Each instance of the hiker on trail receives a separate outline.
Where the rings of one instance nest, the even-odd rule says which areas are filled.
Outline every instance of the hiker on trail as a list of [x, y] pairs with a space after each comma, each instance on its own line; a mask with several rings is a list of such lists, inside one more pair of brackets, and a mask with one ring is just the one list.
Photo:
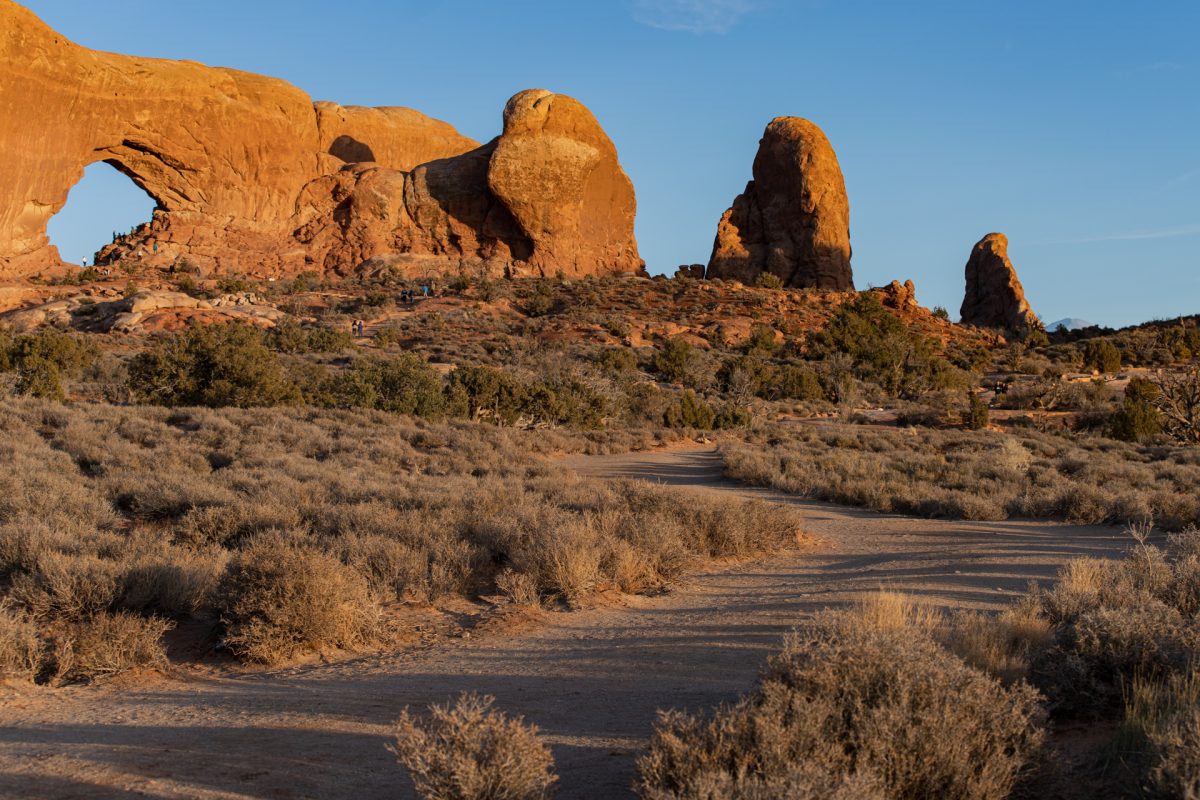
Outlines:
[[82, 259], [81, 266], [84, 268], [88, 267], [87, 266], [87, 259], [86, 257]]
[[421, 288], [423, 296], [427, 298], [430, 293], [430, 287], [427, 285], [423, 285]]

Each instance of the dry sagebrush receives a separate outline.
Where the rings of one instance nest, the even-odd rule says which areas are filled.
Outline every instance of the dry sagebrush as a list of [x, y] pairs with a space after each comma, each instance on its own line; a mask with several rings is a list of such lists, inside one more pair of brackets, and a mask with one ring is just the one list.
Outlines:
[[551, 787], [557, 780], [550, 751], [539, 739], [537, 728], [519, 718], [510, 718], [493, 708], [494, 698], [464, 693], [452, 704], [431, 706], [427, 717], [417, 717], [405, 709], [396, 724], [394, 754], [408, 772], [419, 795], [426, 800], [541, 800], [549, 796]]
[[201, 621], [225, 626], [220, 636], [243, 659], [271, 663], [327, 648], [353, 648], [374, 642], [379, 609], [398, 603], [433, 602], [444, 596], [506, 595], [522, 605], [540, 602], [586, 605], [598, 591], [651, 592], [706, 558], [749, 556], [792, 544], [800, 526], [794, 513], [761, 504], [705, 499], [648, 484], [580, 479], [529, 452], [549, 446], [540, 432], [521, 432], [462, 422], [437, 424], [384, 414], [294, 409], [212, 410], [70, 406], [27, 400], [0, 402], [0, 455], [14, 466], [0, 474], [0, 589], [35, 626], [48, 654], [57, 631], [76, 628], [104, 614], [133, 614], [144, 620]]
[[1132, 444], [1084, 436], [1071, 438], [1032, 433], [1002, 434], [983, 431], [950, 431], [835, 425], [777, 427], [748, 442], [723, 446], [727, 475], [737, 480], [818, 499], [883, 511], [932, 517], [998, 520], [1013, 517], [1054, 518], [1077, 523], [1136, 522], [1152, 517], [1164, 529], [1177, 530], [1200, 521], [1200, 449]]
[[647, 756], [639, 763], [640, 795], [651, 800], [694, 798], [721, 800], [778, 797], [815, 798], [1004, 798], [1043, 738], [1037, 693], [1025, 685], [1008, 688], [942, 649], [930, 633], [939, 620], [909, 603], [885, 597], [879, 606], [869, 603], [856, 612], [829, 614], [788, 640], [782, 653], [772, 658], [755, 693], [708, 719], [672, 712], [661, 716]]
[[1027, 678], [1044, 693], [1047, 708], [1056, 720], [1120, 721], [1120, 730], [1099, 763], [1108, 763], [1101, 778], [1131, 795], [1192, 800], [1200, 796], [1200, 678], [1200, 531], [1192, 529], [1170, 536], [1165, 548], [1148, 544], [1144, 535], [1122, 560], [1077, 559], [1065, 567], [1052, 587], [1035, 589], [1015, 607], [997, 616], [961, 614], [943, 628], [946, 644], [970, 663], [1008, 682]]

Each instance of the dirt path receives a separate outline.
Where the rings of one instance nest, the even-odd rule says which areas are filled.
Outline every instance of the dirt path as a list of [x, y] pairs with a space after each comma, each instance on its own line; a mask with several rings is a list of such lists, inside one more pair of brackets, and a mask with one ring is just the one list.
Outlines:
[[748, 690], [763, 659], [804, 614], [887, 585], [947, 606], [993, 608], [1011, 599], [1031, 579], [1048, 579], [1069, 556], [1119, 554], [1126, 546], [1119, 529], [1024, 522], [972, 523], [918, 520], [802, 502], [765, 490], [746, 489], [723, 481], [717, 451], [705, 449], [610, 457], [578, 457], [559, 462], [586, 475], [645, 479], [705, 491], [793, 503], [806, 511], [809, 529], [824, 541], [817, 552], [792, 553], [693, 577], [665, 597], [632, 599], [629, 606], [555, 615], [532, 632], [457, 640], [424, 653], [379, 656], [250, 676], [179, 676], [133, 687], [91, 687], [0, 694], [0, 796], [7, 798], [389, 798], [410, 796], [406, 780], [385, 749], [390, 724], [401, 707], [443, 700], [465, 689], [495, 694], [499, 705], [538, 724], [554, 747], [563, 798], [629, 797], [635, 758], [659, 707], [707, 708]]

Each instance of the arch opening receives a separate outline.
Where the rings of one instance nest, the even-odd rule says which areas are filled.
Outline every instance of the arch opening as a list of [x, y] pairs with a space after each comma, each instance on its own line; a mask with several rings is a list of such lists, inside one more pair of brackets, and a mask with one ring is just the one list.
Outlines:
[[120, 165], [107, 162], [96, 162], [85, 168], [83, 177], [70, 191], [66, 204], [48, 223], [47, 231], [51, 244], [56, 246], [63, 261], [69, 264], [93, 265], [97, 252], [117, 239], [150, 222], [154, 211], [162, 206], [133, 180]]

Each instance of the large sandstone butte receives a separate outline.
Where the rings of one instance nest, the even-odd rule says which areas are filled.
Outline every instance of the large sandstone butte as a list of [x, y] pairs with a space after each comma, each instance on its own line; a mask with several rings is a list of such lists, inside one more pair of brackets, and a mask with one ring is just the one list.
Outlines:
[[1002, 233], [989, 233], [975, 245], [966, 266], [966, 290], [960, 313], [962, 324], [1022, 333], [1040, 327], [1040, 322], [1027, 302], [1015, 269], [1008, 256], [1008, 238]]
[[779, 117], [768, 124], [753, 165], [753, 179], [721, 219], [706, 276], [751, 282], [764, 272], [778, 276], [786, 286], [843, 291], [853, 289], [849, 227], [849, 205], [842, 173], [831, 143], [817, 125], [807, 120], [794, 117]]
[[46, 236], [46, 224], [63, 206], [86, 166], [103, 161], [126, 174], [158, 203], [152, 222], [103, 252], [102, 259], [140, 258], [166, 268], [186, 261], [206, 271], [278, 276], [313, 269], [344, 274], [369, 263], [423, 270], [502, 268], [517, 274], [634, 272], [642, 267], [633, 233], [635, 202], [632, 185], [618, 164], [615, 148], [593, 116], [576, 100], [540, 90], [518, 94], [505, 110], [503, 135], [484, 146], [411, 109], [344, 107], [314, 100], [297, 88], [277, 79], [192, 63], [130, 57], [93, 51], [66, 40], [13, 0], [0, 0], [0, 255], [0, 278], [22, 277], [62, 264]]

